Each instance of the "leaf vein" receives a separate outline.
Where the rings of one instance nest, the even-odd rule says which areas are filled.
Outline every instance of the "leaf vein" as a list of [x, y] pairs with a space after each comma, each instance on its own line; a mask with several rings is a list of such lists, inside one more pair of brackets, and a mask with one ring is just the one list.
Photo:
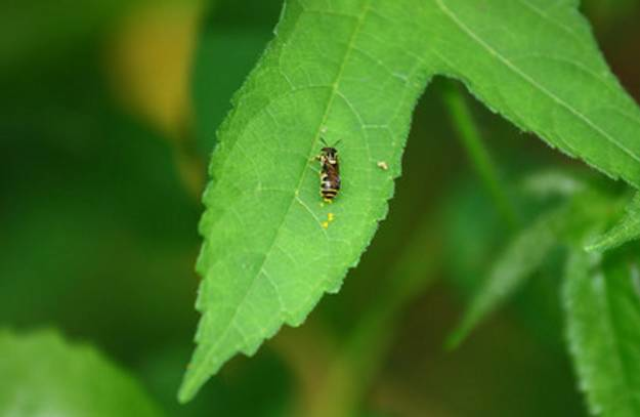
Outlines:
[[[270, 247], [263, 256], [262, 264], [242, 297], [236, 306], [227, 324], [217, 340], [210, 346], [205, 355], [204, 363], [210, 363], [212, 359], [216, 357], [216, 350], [220, 344], [225, 338], [232, 326], [237, 328], [236, 318], [239, 310], [255, 285], [256, 279], [263, 270], [266, 260], [276, 244], [278, 233], [288, 216], [306, 176], [306, 172], [307, 163], [300, 176], [300, 180], [293, 194], [288, 208], [280, 221], [281, 225], [277, 230]], [[332, 86], [333, 93], [330, 95], [322, 119], [311, 146], [309, 156], [314, 152], [322, 132], [323, 126], [328, 118], [331, 109], [341, 80], [343, 76], [347, 61], [354, 47], [356, 39], [361, 30], [370, 7], [371, 0], [368, 0], [365, 4], [347, 44], [343, 59]], [[199, 383], [208, 371], [206, 367], [202, 366], [195, 371], [195, 376], [190, 380]], [[248, 345], [245, 339], [244, 345]]]

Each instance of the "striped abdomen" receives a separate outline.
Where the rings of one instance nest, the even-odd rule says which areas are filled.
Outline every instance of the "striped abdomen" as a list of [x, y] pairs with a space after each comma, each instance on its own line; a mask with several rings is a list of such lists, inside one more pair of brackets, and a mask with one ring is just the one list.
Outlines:
[[318, 158], [321, 163], [320, 177], [321, 181], [320, 193], [323, 199], [330, 202], [336, 197], [340, 189], [340, 173], [338, 157], [338, 153], [336, 149], [332, 147], [323, 147]]
[[325, 164], [321, 172], [321, 182], [320, 193], [323, 199], [330, 201], [334, 199], [337, 195], [340, 189], [340, 179], [339, 172], [336, 166], [329, 164]]

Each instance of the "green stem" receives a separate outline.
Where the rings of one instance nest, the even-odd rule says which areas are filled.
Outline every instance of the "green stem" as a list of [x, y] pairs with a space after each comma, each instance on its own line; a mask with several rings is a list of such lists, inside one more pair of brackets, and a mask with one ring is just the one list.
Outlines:
[[512, 229], [517, 229], [518, 223], [517, 211], [505, 191], [507, 187], [502, 182], [489, 152], [483, 142], [478, 127], [474, 121], [469, 107], [459, 88], [448, 88], [443, 96], [455, 129], [475, 169], [493, 200], [496, 207]]

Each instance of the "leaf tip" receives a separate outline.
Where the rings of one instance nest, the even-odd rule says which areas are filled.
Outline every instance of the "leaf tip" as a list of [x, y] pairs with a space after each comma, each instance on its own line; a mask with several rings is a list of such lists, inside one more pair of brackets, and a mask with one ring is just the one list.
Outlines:
[[585, 251], [591, 254], [601, 254], [608, 251], [616, 248], [624, 244], [624, 241], [619, 241], [611, 240], [610, 233], [606, 233], [608, 234], [601, 235], [594, 238], [582, 247]]
[[602, 243], [601, 241], [595, 241], [593, 242], [588, 244], [583, 247], [584, 250], [589, 253], [600, 253], [605, 251], [606, 249]]
[[177, 398], [179, 403], [184, 405], [192, 400], [196, 395], [199, 391], [206, 380], [198, 376], [193, 374], [193, 364], [191, 363], [187, 365], [187, 371], [181, 384], [179, 388]]
[[177, 397], [178, 402], [183, 405], [188, 403], [189, 402], [194, 398], [196, 392], [186, 381], [184, 382], [183, 382], [179, 389]]

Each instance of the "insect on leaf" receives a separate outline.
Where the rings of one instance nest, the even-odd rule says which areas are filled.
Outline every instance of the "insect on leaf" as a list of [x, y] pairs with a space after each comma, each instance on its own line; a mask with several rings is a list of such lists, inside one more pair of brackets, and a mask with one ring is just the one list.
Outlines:
[[[574, 0], [333, 0], [288, 0], [274, 39], [234, 100], [234, 108], [219, 130], [219, 144], [209, 167], [212, 180], [204, 196], [206, 210], [199, 229], [205, 240], [197, 268], [203, 278], [196, 307], [203, 314], [196, 337], [197, 347], [178, 396], [183, 402], [192, 398], [205, 381], [236, 353], [253, 354], [264, 340], [274, 335], [283, 324], [300, 325], [325, 292], [337, 292], [348, 269], [356, 265], [387, 211], [387, 201], [393, 194], [393, 181], [400, 173], [400, 164], [414, 106], [432, 76], [442, 74], [459, 79], [484, 103], [524, 130], [535, 132], [550, 144], [614, 177], [622, 178], [636, 186], [640, 184], [640, 112], [609, 71]], [[322, 137], [331, 145], [340, 140], [342, 189], [332, 205], [322, 204], [319, 194], [318, 165], [312, 160], [320, 152]], [[381, 160], [388, 169], [378, 167]]]

